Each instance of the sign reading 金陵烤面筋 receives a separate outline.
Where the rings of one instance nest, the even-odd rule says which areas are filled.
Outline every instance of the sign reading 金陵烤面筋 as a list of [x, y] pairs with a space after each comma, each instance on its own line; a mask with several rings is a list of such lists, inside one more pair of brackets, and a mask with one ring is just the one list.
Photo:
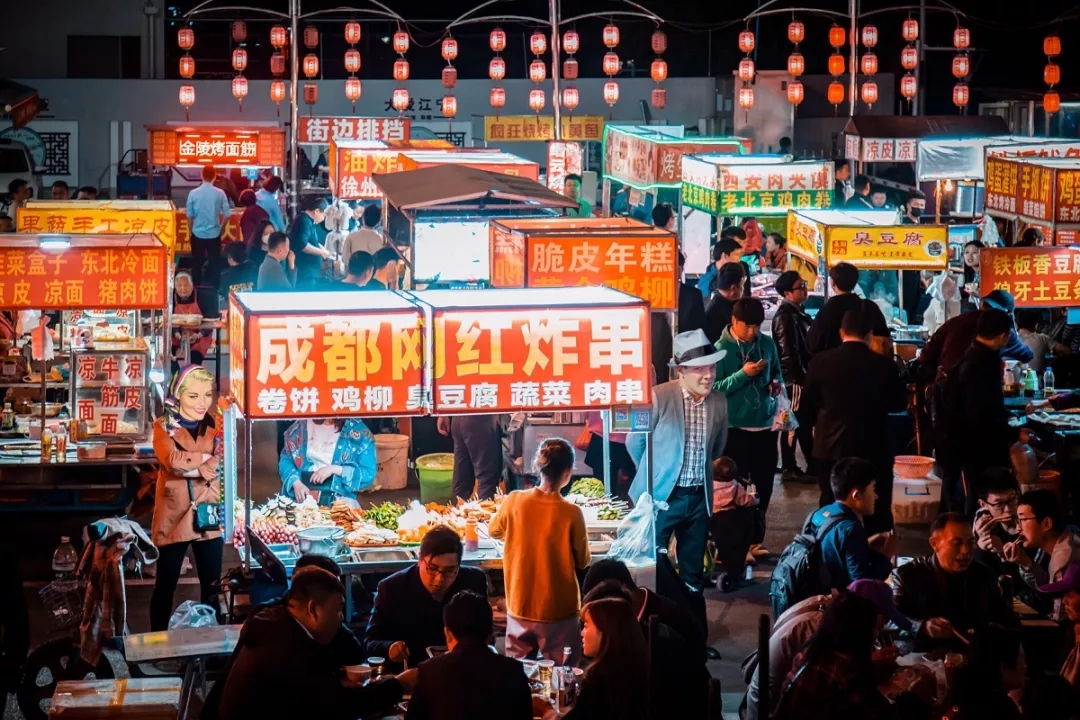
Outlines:
[[1004, 248], [984, 248], [980, 254], [980, 295], [984, 296], [994, 289], [1006, 290], [1013, 295], [1017, 307], [1080, 307], [1080, 249], [1069, 247], [1045, 247], [1023, 248]]
[[[539, 116], [527, 115], [523, 116], [502, 115], [485, 117], [485, 141], [492, 142], [523, 141], [547, 141], [555, 139], [554, 126], [554, 118], [550, 116]], [[585, 141], [600, 141], [603, 135], [604, 119], [599, 116], [561, 116], [561, 135], [563, 140], [580, 142]]]
[[359, 141], [383, 141], [396, 142], [410, 140], [411, 120], [403, 117], [328, 117], [320, 116], [312, 117], [300, 116], [298, 127], [298, 143], [328, 145], [331, 140], [338, 141], [354, 140]]
[[70, 247], [66, 249], [48, 250], [26, 247], [0, 247], [0, 307], [48, 310], [163, 308], [168, 303], [167, 254], [164, 246], [150, 247], [112, 248]]

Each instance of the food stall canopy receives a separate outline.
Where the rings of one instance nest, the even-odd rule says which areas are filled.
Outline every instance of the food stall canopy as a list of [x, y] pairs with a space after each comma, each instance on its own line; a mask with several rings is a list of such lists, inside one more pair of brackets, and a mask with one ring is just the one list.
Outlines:
[[684, 205], [715, 215], [781, 215], [794, 208], [828, 208], [832, 206], [834, 179], [832, 162], [811, 160], [794, 161], [790, 155], [743, 155], [700, 154], [683, 156], [681, 164], [682, 180], [682, 201]]
[[1027, 156], [1052, 157], [1080, 157], [1080, 139], [1050, 138], [1039, 139], [1028, 136], [1007, 135], [986, 137], [929, 137], [918, 140], [917, 147], [916, 175], [918, 182], [931, 182], [941, 180], [962, 180], [985, 181], [985, 160], [987, 155], [1007, 157]]
[[286, 160], [286, 142], [285, 131], [275, 126], [259, 125], [215, 125], [186, 124], [182, 125], [146, 125], [149, 135], [149, 163], [153, 166], [198, 167], [210, 164], [219, 168], [240, 167], [284, 167]]
[[1004, 119], [998, 116], [922, 116], [861, 115], [850, 118], [844, 129], [846, 159], [865, 162], [917, 163], [917, 140], [931, 136], [966, 136], [973, 137], [1004, 136], [1008, 134], [1008, 126]]
[[687, 138], [675, 137], [657, 128], [646, 126], [609, 125], [605, 128], [603, 153], [604, 161], [604, 180], [614, 180], [637, 189], [648, 190], [655, 188], [681, 188], [681, 159], [683, 155], [706, 153], [746, 154], [752, 150], [752, 140], [739, 137], [701, 137]]
[[980, 250], [981, 271], [979, 293], [981, 298], [996, 289], [1006, 290], [1013, 295], [1017, 307], [1049, 308], [1054, 307], [1080, 307], [1080, 248], [1070, 247], [997, 247]]
[[1019, 221], [1042, 228], [1056, 245], [1071, 245], [1077, 242], [1080, 229], [1080, 159], [1007, 158], [988, 156], [986, 160], [986, 211], [990, 216]]
[[408, 142], [411, 137], [411, 120], [406, 117], [311, 116], [300, 115], [298, 125], [297, 144], [328, 145], [332, 139], [337, 142], [356, 141], [365, 141]]
[[0, 249], [5, 260], [0, 266], [0, 306], [12, 309], [32, 309], [36, 310], [155, 309], [167, 307], [169, 295], [168, 260], [167, 248], [155, 236], [147, 234], [119, 235], [115, 234], [80, 235], [15, 233], [0, 235]]
[[678, 239], [675, 234], [629, 218], [553, 218], [548, 220], [525, 219], [491, 220], [491, 278], [493, 287], [565, 287], [604, 286], [614, 288], [648, 301], [653, 310], [677, 310], [678, 280]]
[[166, 200], [133, 200], [71, 201], [30, 200], [16, 213], [16, 227], [19, 232], [32, 233], [89, 234], [102, 235], [152, 234], [160, 240], [170, 252], [177, 252], [178, 222], [177, 210], [171, 202]]
[[404, 170], [415, 170], [447, 164], [456, 164], [502, 174], [526, 177], [539, 182], [540, 169], [538, 164], [515, 155], [503, 152], [477, 151], [468, 150], [454, 151], [422, 150], [406, 150], [401, 153], [400, 167]]
[[530, 208], [573, 209], [579, 207], [577, 202], [550, 190], [534, 180], [458, 165], [442, 165], [406, 172], [373, 175], [373, 182], [390, 203], [401, 211], [416, 210], [451, 204], [474, 204], [482, 206], [485, 201], [493, 200]]

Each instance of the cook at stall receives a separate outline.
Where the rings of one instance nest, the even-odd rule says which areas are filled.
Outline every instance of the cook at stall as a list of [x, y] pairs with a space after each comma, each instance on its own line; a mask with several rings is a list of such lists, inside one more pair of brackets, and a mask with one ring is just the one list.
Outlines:
[[308, 419], [295, 421], [285, 433], [284, 446], [279, 459], [279, 472], [282, 482], [282, 493], [300, 503], [311, 495], [323, 506], [329, 507], [336, 501], [341, 500], [355, 507], [357, 493], [373, 485], [377, 472], [377, 459], [374, 438], [364, 421], [356, 419], [341, 420]]

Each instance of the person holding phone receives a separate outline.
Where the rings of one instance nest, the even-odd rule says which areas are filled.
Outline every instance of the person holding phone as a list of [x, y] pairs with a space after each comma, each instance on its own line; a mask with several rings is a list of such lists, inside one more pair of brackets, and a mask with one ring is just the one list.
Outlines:
[[322, 506], [331, 506], [335, 500], [342, 500], [355, 507], [357, 493], [368, 488], [374, 483], [377, 472], [376, 448], [373, 435], [361, 419], [335, 420], [309, 419], [294, 422], [285, 432], [284, 444], [279, 461], [279, 473], [282, 483], [282, 494], [300, 503], [312, 495]]

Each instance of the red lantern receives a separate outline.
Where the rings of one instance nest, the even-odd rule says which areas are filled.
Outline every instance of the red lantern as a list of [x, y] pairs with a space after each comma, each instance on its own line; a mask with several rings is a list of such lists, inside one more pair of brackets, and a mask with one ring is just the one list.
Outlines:
[[241, 103], [248, 94], [248, 80], [242, 75], [238, 75], [233, 78], [231, 87], [233, 96]]
[[745, 82], [752, 82], [755, 75], [755, 66], [754, 61], [748, 58], [745, 58], [740, 61], [737, 75], [739, 80]]
[[407, 89], [403, 88], [395, 88], [392, 94], [392, 107], [400, 113], [405, 111], [410, 106], [410, 97]]
[[492, 51], [498, 53], [506, 49], [506, 33], [501, 29], [497, 28], [492, 30], [489, 36], [489, 45]]
[[399, 59], [395, 61], [393, 68], [393, 78], [398, 82], [404, 82], [408, 80], [410, 75], [410, 66], [408, 61], [404, 59]]
[[970, 29], [959, 27], [953, 32], [953, 43], [955, 48], [962, 50], [970, 47], [971, 42]]
[[789, 41], [794, 44], [800, 44], [805, 38], [805, 27], [803, 23], [794, 19], [788, 26], [787, 35]]
[[540, 60], [535, 60], [530, 64], [529, 73], [530, 80], [535, 83], [542, 83], [546, 78], [546, 66], [544, 62]]
[[1044, 81], [1047, 85], [1052, 86], [1057, 85], [1060, 81], [1061, 77], [1060, 66], [1054, 63], [1048, 63], [1044, 69]]
[[755, 44], [755, 37], [754, 33], [748, 30], [744, 30], [739, 34], [738, 41], [738, 45], [741, 52], [746, 53], [750, 53], [754, 50]]
[[231, 35], [234, 42], [239, 43], [243, 43], [247, 38], [247, 26], [245, 22], [241, 20], [232, 21], [231, 28]]
[[907, 42], [915, 42], [919, 36], [919, 24], [917, 20], [909, 18], [902, 23], [902, 37]]
[[663, 109], [666, 105], [666, 90], [662, 88], [655, 88], [651, 91], [650, 100], [650, 104], [657, 109]]
[[279, 75], [284, 74], [286, 62], [285, 57], [282, 53], [274, 53], [270, 59], [271, 72], [275, 75]]
[[845, 60], [843, 54], [835, 53], [829, 57], [828, 64], [828, 73], [835, 76], [842, 75], [845, 71]]
[[352, 104], [354, 111], [355, 109], [355, 104], [360, 97], [361, 97], [362, 91], [361, 81], [354, 77], [346, 78], [345, 85], [345, 96]]
[[603, 30], [603, 44], [610, 49], [616, 48], [620, 41], [620, 33], [618, 27], [613, 24], [608, 24]]
[[272, 47], [279, 49], [283, 48], [288, 42], [288, 32], [285, 27], [278, 25], [271, 27], [270, 36], [270, 40]]
[[528, 102], [530, 107], [534, 112], [539, 113], [544, 107], [546, 103], [546, 93], [542, 90], [538, 89], [534, 89], [530, 91]]
[[195, 63], [193, 58], [187, 55], [185, 55], [180, 58], [179, 65], [179, 73], [183, 79], [188, 79], [192, 78], [195, 72]]
[[302, 66], [304, 75], [309, 79], [315, 78], [319, 73], [319, 60], [318, 56], [312, 53], [304, 56]]
[[562, 95], [562, 104], [571, 112], [577, 108], [579, 104], [580, 98], [578, 89], [573, 87], [568, 87], [563, 90]]
[[877, 82], [869, 81], [862, 84], [861, 89], [861, 97], [864, 103], [871, 105], [878, 100], [878, 87], [876, 83]]
[[448, 118], [452, 118], [456, 116], [457, 112], [457, 104], [456, 97], [448, 94], [449, 95], [444, 96], [442, 103], [442, 114]]
[[913, 47], [904, 47], [901, 53], [901, 66], [906, 70], [913, 70], [918, 64], [918, 51]]
[[1044, 94], [1043, 107], [1044, 111], [1049, 114], [1053, 114], [1060, 110], [1061, 103], [1059, 94], [1055, 91], [1051, 90]]
[[452, 66], [449, 66], [442, 69], [441, 78], [442, 85], [446, 88], [455, 88], [458, 77], [458, 72], [456, 68]]
[[409, 34], [403, 31], [399, 31], [394, 34], [392, 44], [394, 52], [400, 55], [404, 54], [408, 51], [410, 44]]
[[190, 108], [195, 103], [195, 90], [193, 86], [189, 85], [182, 85], [179, 89], [179, 103], [186, 109]]
[[180, 48], [186, 51], [192, 49], [195, 40], [193, 30], [190, 28], [181, 28], [178, 32], [178, 44]]
[[1062, 46], [1060, 37], [1055, 34], [1051, 34], [1046, 37], [1043, 42], [1044, 54], [1051, 58], [1061, 54]]
[[958, 83], [954, 86], [952, 98], [955, 105], [962, 108], [968, 104], [969, 100], [969, 88], [967, 84], [963, 83]]
[[878, 43], [878, 29], [873, 25], [868, 25], [862, 28], [862, 44], [868, 48], [873, 48]]
[[303, 31], [303, 42], [306, 48], [313, 49], [319, 44], [319, 34], [317, 29], [313, 26], [306, 26]]
[[667, 38], [665, 33], [660, 30], [655, 30], [651, 37], [651, 47], [654, 53], [658, 55], [663, 54], [667, 48]]
[[458, 42], [452, 38], [447, 38], [442, 41], [441, 48], [441, 53], [444, 60], [451, 62], [458, 56]]
[[952, 73], [957, 79], [961, 79], [967, 76], [970, 71], [970, 63], [969, 58], [965, 55], [957, 55], [952, 62]]
[[361, 56], [359, 52], [353, 49], [351, 49], [345, 52], [344, 63], [345, 69], [351, 74], [358, 72], [361, 66]]
[[901, 95], [910, 101], [917, 93], [918, 85], [916, 78], [910, 74], [906, 74], [901, 78], [900, 89]]
[[805, 62], [804, 58], [801, 54], [796, 52], [791, 54], [788, 59], [787, 66], [789, 74], [795, 77], [801, 76], [805, 71]]
[[310, 106], [316, 104], [318, 100], [318, 85], [314, 83], [305, 83], [303, 87], [303, 96], [304, 102]]
[[530, 49], [534, 55], [540, 55], [546, 52], [547, 48], [547, 38], [543, 33], [537, 32], [531, 35], [530, 40]]
[[743, 87], [739, 89], [738, 98], [738, 104], [740, 108], [747, 110], [753, 106], [754, 102], [754, 91], [752, 87]]
[[804, 100], [805, 92], [803, 84], [797, 81], [788, 82], [787, 91], [787, 98], [790, 103], [797, 106]]
[[247, 51], [242, 48], [236, 48], [232, 54], [232, 68], [241, 74], [246, 69], [248, 62], [248, 58]]
[[878, 69], [878, 60], [875, 54], [868, 52], [862, 56], [861, 63], [862, 73], [866, 75], [872, 75], [877, 73]]
[[668, 67], [667, 62], [661, 59], [657, 59], [652, 62], [650, 69], [650, 75], [654, 82], [660, 83], [665, 81], [668, 76]]
[[490, 90], [489, 97], [489, 101], [492, 107], [496, 109], [499, 109], [505, 106], [506, 97], [504, 88], [500, 87], [495, 87]]
[[845, 44], [846, 38], [846, 33], [844, 29], [838, 25], [834, 25], [830, 28], [829, 35], [829, 42], [832, 47], [839, 48]]
[[270, 97], [273, 103], [280, 104], [285, 99], [286, 89], [285, 81], [280, 80], [271, 81], [270, 90]]
[[578, 63], [576, 59], [571, 58], [564, 61], [562, 67], [562, 75], [567, 80], [577, 80], [579, 73]]
[[829, 103], [835, 106], [838, 105], [844, 101], [845, 93], [845, 89], [843, 83], [834, 81], [829, 84], [827, 91], [827, 98]]
[[618, 82], [610, 81], [603, 86], [603, 95], [605, 103], [612, 106], [618, 102], [620, 94]]
[[505, 61], [499, 57], [494, 57], [489, 64], [489, 76], [492, 80], [498, 82], [505, 78], [506, 68]]
[[611, 77], [619, 73], [620, 67], [620, 61], [618, 55], [613, 52], [607, 52], [603, 58], [603, 73]]
[[356, 22], [350, 22], [345, 25], [345, 38], [348, 45], [355, 45], [360, 41], [362, 33], [361, 25]]
[[576, 31], [571, 30], [564, 33], [563, 40], [563, 50], [568, 54], [573, 54], [579, 51], [580, 47], [580, 36]]

